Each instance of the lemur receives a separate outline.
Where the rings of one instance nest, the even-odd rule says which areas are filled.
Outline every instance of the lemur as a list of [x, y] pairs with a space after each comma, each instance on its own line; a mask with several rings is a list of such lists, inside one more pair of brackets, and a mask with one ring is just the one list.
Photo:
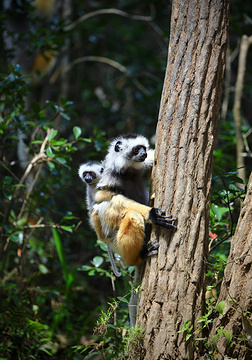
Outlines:
[[[78, 170], [79, 178], [85, 183], [86, 187], [86, 203], [89, 215], [89, 222], [91, 227], [94, 228], [92, 220], [91, 211], [94, 204], [94, 200], [95, 188], [97, 183], [101, 178], [104, 168], [101, 162], [95, 161], [88, 161], [88, 162], [81, 164]], [[113, 255], [112, 248], [111, 250], [110, 243], [104, 237], [100, 235], [100, 240], [107, 242], [107, 249], [111, 265], [115, 276], [120, 277], [121, 273], [117, 270]]]
[[97, 184], [95, 194], [95, 202], [92, 208], [91, 214], [93, 225], [98, 237], [102, 235], [112, 244], [114, 251], [119, 254], [127, 265], [139, 265], [146, 257], [157, 253], [158, 243], [146, 244], [145, 239], [145, 228], [146, 224], [151, 223], [170, 229], [177, 229], [173, 222], [177, 219], [170, 216], [166, 216], [163, 210], [145, 205], [148, 201], [149, 197], [145, 179], [153, 164], [152, 160], [146, 160], [149, 149], [149, 141], [142, 135], [131, 134], [116, 138], [111, 143], [104, 161], [104, 171], [102, 174], [101, 179]]
[[[123, 256], [125, 263], [135, 265], [134, 287], [139, 285], [141, 280], [141, 266], [137, 265], [147, 256], [157, 254], [158, 242], [149, 245], [145, 244], [145, 229], [146, 223], [153, 222], [176, 230], [176, 226], [172, 224], [173, 217], [164, 217], [163, 212], [159, 213], [159, 209], [151, 208], [147, 206], [149, 198], [148, 184], [150, 177], [154, 159], [154, 150], [149, 149], [149, 142], [145, 137], [137, 135], [130, 135], [117, 138], [111, 143], [106, 157], [104, 161], [105, 170], [97, 186], [97, 197], [95, 196], [96, 203], [91, 210], [93, 224], [99, 238], [106, 236], [105, 240], [113, 244], [113, 248]], [[138, 293], [132, 292], [129, 307], [130, 324], [133, 327], [135, 323], [138, 298]], [[131, 252], [135, 259], [128, 258]]]

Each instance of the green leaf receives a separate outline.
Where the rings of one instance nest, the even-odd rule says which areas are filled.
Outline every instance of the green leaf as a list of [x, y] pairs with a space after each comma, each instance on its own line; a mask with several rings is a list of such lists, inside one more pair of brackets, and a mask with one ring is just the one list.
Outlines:
[[118, 296], [117, 299], [122, 302], [128, 305], [129, 303], [129, 301], [124, 297], [122, 297]]
[[8, 190], [7, 189], [3, 189], [4, 196], [9, 200], [11, 200], [12, 196], [12, 193]]
[[31, 144], [41, 144], [44, 142], [41, 140], [35, 140], [30, 143]]
[[88, 276], [95, 276], [95, 272], [92, 268], [92, 270], [88, 272]]
[[218, 335], [214, 335], [212, 338], [212, 342], [215, 348], [217, 348], [217, 345]]
[[58, 131], [56, 130], [51, 130], [49, 134], [48, 133], [48, 138], [49, 142], [56, 136]]
[[103, 262], [104, 261], [103, 257], [97, 256], [93, 258], [93, 263], [95, 267], [99, 267]]
[[54, 157], [55, 155], [53, 149], [49, 146], [46, 151], [47, 156], [50, 157]]
[[72, 217], [70, 214], [69, 216], [65, 216], [64, 215], [63, 220], [69, 220], [80, 219], [77, 217], [72, 215]]
[[64, 145], [67, 141], [63, 139], [58, 139], [60, 140], [54, 140], [53, 142], [53, 146], [60, 146]]
[[228, 343], [229, 344], [230, 344], [232, 339], [232, 335], [228, 330], [224, 330], [223, 333]]
[[69, 121], [70, 120], [70, 116], [68, 114], [61, 112], [61, 116], [66, 120]]
[[65, 258], [63, 247], [58, 231], [54, 228], [51, 229], [56, 247], [57, 253], [62, 267], [63, 275], [66, 282], [67, 280], [67, 276], [68, 276], [67, 272], [67, 268]]
[[187, 333], [186, 336], [186, 341], [187, 341], [191, 338], [192, 334], [191, 333]]
[[92, 267], [88, 265], [83, 265], [80, 267], [78, 267], [78, 271], [90, 271], [88, 270], [92, 269]]
[[92, 139], [90, 138], [85, 138], [80, 137], [78, 138], [79, 142], [80, 140], [88, 143], [92, 143]]
[[82, 132], [81, 128], [76, 126], [73, 128], [73, 132], [76, 140], [78, 139]]
[[218, 206], [213, 204], [211, 207], [211, 208], [217, 219], [219, 222], [222, 218], [222, 213], [219, 208]]
[[66, 289], [67, 287], [67, 292], [68, 294], [72, 286], [73, 280], [74, 282], [74, 277], [73, 273], [68, 273], [67, 280]]
[[185, 322], [181, 330], [178, 331], [178, 333], [180, 333], [188, 330], [190, 324], [190, 320], [189, 320]]
[[61, 227], [62, 229], [71, 233], [73, 232], [73, 228], [70, 226], [64, 226], [62, 225]]
[[57, 157], [57, 162], [61, 164], [62, 165], [66, 165], [67, 164], [67, 160], [61, 157]]
[[52, 171], [55, 169], [55, 164], [52, 162], [51, 161], [47, 162], [47, 163], [51, 172]]
[[44, 265], [43, 264], [39, 264], [39, 270], [40, 270], [42, 274], [47, 274], [49, 272], [48, 268]]
[[86, 360], [88, 360], [94, 357], [94, 355], [100, 355], [100, 353], [96, 352], [92, 352], [86, 356], [85, 357]]
[[221, 314], [223, 314], [224, 309], [226, 305], [226, 301], [222, 301], [218, 304], [217, 309], [217, 311]]
[[9, 176], [5, 176], [3, 183], [7, 185], [11, 184], [13, 179], [13, 178]]

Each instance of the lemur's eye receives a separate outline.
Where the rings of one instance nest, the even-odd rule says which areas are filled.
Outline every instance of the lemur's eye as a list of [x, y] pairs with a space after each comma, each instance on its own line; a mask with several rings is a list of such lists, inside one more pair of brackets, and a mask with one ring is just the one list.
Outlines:
[[133, 149], [133, 153], [135, 154], [139, 154], [138, 153], [140, 149], [140, 147], [139, 146], [135, 146]]
[[92, 177], [93, 178], [97, 177], [96, 176], [95, 172], [90, 172], [90, 174]]

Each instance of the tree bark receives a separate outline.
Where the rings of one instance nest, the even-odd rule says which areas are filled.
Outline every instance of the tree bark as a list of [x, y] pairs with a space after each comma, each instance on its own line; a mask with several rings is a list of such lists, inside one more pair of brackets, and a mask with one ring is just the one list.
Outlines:
[[156, 148], [156, 163], [154, 167], [152, 190], [155, 194], [155, 205], [178, 217], [178, 230], [172, 233], [165, 229], [153, 228], [151, 238], [159, 240], [160, 245], [158, 256], [147, 261], [142, 284], [142, 290], [138, 307], [137, 323], [145, 329], [143, 344], [142, 359], [193, 359], [195, 351], [192, 339], [185, 341], [185, 333], [178, 333], [188, 320], [194, 331], [197, 327], [197, 320], [204, 310], [204, 275], [208, 244], [208, 228], [213, 144], [221, 98], [221, 85], [224, 69], [227, 40], [228, 16], [229, 2], [221, 0], [174, 0], [173, 5], [168, 60], [162, 95], [157, 131]]
[[[217, 347], [219, 354], [216, 358], [223, 359], [225, 355], [238, 359], [251, 359], [252, 353], [251, 351], [252, 347], [252, 273], [252, 217], [252, 175], [251, 173], [246, 197], [242, 207], [235, 234], [232, 240], [230, 252], [227, 264], [225, 271], [218, 302], [224, 301], [225, 306], [224, 310], [214, 322], [210, 337], [212, 339], [218, 332], [217, 330], [223, 328], [223, 335], [218, 338]], [[231, 347], [224, 335], [224, 331], [231, 333], [234, 343]], [[243, 341], [237, 337], [246, 334], [247, 340]]]

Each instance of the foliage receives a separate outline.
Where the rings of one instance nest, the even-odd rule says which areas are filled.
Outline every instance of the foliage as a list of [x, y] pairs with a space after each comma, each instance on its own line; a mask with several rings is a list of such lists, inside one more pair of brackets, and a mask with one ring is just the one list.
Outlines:
[[124, 338], [124, 341], [126, 349], [126, 353], [130, 360], [131, 359], [138, 359], [143, 358], [144, 354], [143, 343], [145, 330], [138, 325], [136, 325], [134, 329], [129, 329], [128, 332]]
[[[62, 10], [50, 19], [38, 17], [30, 1], [14, 3], [18, 5], [8, 12], [0, 11], [1, 26], [0, 39], [2, 54], [0, 61], [0, 171], [1, 181], [0, 216], [1, 220], [0, 267], [1, 274], [0, 297], [1, 302], [0, 319], [0, 353], [2, 359], [76, 359], [91, 358], [97, 354], [105, 359], [126, 358], [134, 348], [140, 351], [144, 329], [136, 328], [130, 331], [127, 312], [132, 283], [133, 268], [126, 269], [117, 257], [118, 264], [122, 267], [122, 277], [116, 280], [112, 274], [105, 245], [97, 241], [93, 232], [89, 229], [84, 199], [85, 191], [78, 180], [77, 170], [80, 163], [90, 159], [102, 159], [108, 145], [108, 138], [124, 132], [140, 132], [151, 138], [155, 133], [156, 123], [166, 62], [171, 2], [155, 4], [155, 12], [151, 1], [115, 1], [110, 3], [77, 1], [72, 11], [70, 19], [64, 19]], [[210, 231], [218, 237], [211, 241], [211, 252], [207, 272], [209, 291], [218, 291], [228, 253], [230, 237], [235, 229], [239, 205], [237, 201], [243, 195], [239, 189], [239, 181], [232, 170], [235, 166], [235, 129], [230, 105], [226, 120], [219, 121], [218, 145], [214, 152], [214, 171], [212, 201], [210, 215]], [[25, 61], [44, 50], [58, 53], [55, 67], [38, 83], [32, 82]], [[231, 1], [230, 42], [233, 51], [241, 35], [249, 28], [241, 14], [249, 13], [250, 3]], [[128, 14], [151, 16], [150, 20], [138, 20], [113, 14], [96, 16], [82, 22], [67, 31], [67, 27], [82, 16], [104, 7], [117, 9]], [[250, 123], [251, 71], [249, 67], [245, 88], [244, 128], [246, 132]], [[208, 303], [209, 311], [199, 321], [204, 331], [208, 331], [211, 324], [215, 299], [211, 298]], [[6, 23], [9, 15], [14, 19], [18, 19], [25, 27], [20, 33], [8, 31]], [[187, 338], [194, 334], [189, 321], [183, 329]], [[26, 150], [26, 157], [20, 159], [17, 154], [20, 147]], [[5, 46], [6, 33], [12, 40], [11, 49]], [[251, 161], [246, 157], [247, 170], [251, 171]], [[107, 57], [108, 63], [98, 62], [99, 57]], [[97, 61], [88, 61], [87, 56], [95, 56]], [[14, 61], [17, 48], [19, 52], [18, 61]], [[218, 336], [225, 336], [219, 329]], [[237, 65], [236, 61], [233, 66], [235, 72]], [[66, 53], [68, 64], [64, 63]], [[217, 172], [217, 165], [223, 171]], [[21, 4], [26, 8], [24, 13]]]

